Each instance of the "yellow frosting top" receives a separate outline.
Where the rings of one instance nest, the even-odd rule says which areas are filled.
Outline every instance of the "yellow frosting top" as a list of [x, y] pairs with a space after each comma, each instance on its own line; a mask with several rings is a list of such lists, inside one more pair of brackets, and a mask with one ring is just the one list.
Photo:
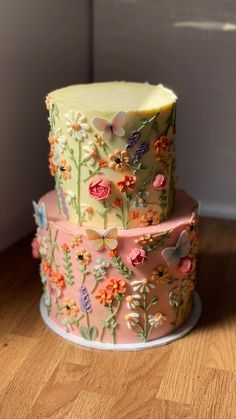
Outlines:
[[118, 112], [121, 110], [125, 112], [148, 112], [157, 111], [171, 105], [177, 98], [173, 91], [160, 84], [158, 85], [153, 85], [146, 83], [124, 82], [114, 81], [116, 82], [106, 82], [87, 84], [82, 84], [74, 85], [53, 91], [49, 94], [55, 102], [65, 104], [69, 107], [79, 109], [83, 109], [84, 112], [88, 111], [107, 112]]

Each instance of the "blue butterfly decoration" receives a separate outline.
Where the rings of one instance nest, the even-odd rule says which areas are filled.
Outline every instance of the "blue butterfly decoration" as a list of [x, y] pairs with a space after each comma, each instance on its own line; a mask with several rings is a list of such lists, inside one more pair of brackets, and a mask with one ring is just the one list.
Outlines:
[[39, 227], [42, 229], [46, 229], [47, 227], [47, 222], [46, 211], [44, 202], [40, 202], [38, 205], [34, 200], [33, 202], [33, 206], [35, 214], [34, 213], [35, 219], [35, 221], [38, 227]]
[[180, 235], [177, 242], [175, 246], [165, 248], [162, 252], [162, 255], [169, 266], [177, 266], [179, 263], [181, 258], [186, 257], [189, 253], [190, 249], [190, 245], [187, 231], [185, 229]]

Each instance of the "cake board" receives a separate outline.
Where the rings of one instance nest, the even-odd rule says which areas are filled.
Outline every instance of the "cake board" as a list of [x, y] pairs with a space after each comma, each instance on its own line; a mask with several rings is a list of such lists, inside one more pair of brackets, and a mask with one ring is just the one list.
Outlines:
[[193, 307], [192, 311], [186, 322], [178, 329], [167, 336], [147, 342], [136, 343], [130, 344], [121, 344], [103, 343], [96, 341], [88, 341], [80, 337], [65, 331], [56, 325], [48, 315], [46, 306], [45, 306], [43, 301], [43, 297], [41, 297], [40, 302], [40, 313], [42, 318], [44, 322], [52, 331], [60, 336], [65, 339], [75, 344], [89, 348], [102, 350], [123, 351], [134, 351], [154, 348], [160, 346], [168, 344], [185, 336], [195, 327], [198, 322], [201, 315], [202, 310], [202, 306], [201, 301], [199, 295], [195, 292], [194, 294]]

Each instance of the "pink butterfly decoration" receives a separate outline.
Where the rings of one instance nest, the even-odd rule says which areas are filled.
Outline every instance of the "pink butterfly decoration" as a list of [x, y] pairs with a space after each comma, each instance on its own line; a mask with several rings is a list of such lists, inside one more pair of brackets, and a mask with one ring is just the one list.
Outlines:
[[95, 118], [93, 122], [94, 125], [97, 129], [98, 130], [103, 132], [102, 136], [104, 140], [110, 140], [110, 139], [112, 135], [113, 134], [119, 137], [123, 137], [125, 135], [125, 131], [123, 127], [124, 124], [126, 119], [126, 115], [125, 112], [120, 111], [122, 112], [119, 112], [113, 117], [111, 122], [110, 122], [105, 119], [101, 118]]

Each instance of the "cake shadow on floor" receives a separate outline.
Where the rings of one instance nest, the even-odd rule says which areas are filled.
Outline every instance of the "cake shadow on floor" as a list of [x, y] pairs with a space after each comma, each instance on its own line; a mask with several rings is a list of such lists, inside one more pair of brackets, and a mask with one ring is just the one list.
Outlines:
[[236, 319], [236, 306], [235, 302], [236, 286], [235, 278], [236, 264], [235, 254], [231, 253], [221, 254], [214, 254], [200, 253], [197, 278], [197, 285], [196, 289], [201, 299], [202, 305], [202, 315], [198, 325], [199, 328], [207, 328], [210, 326], [219, 326]]

